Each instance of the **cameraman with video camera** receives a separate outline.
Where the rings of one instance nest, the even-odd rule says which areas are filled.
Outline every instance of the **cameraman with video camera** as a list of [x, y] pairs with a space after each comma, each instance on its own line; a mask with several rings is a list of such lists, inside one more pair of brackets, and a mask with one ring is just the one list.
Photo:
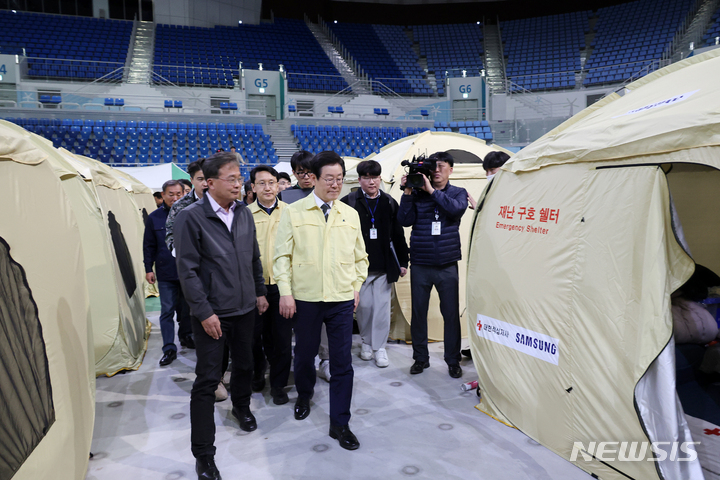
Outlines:
[[459, 289], [458, 262], [461, 258], [461, 248], [459, 230], [461, 218], [468, 205], [467, 190], [450, 185], [449, 180], [453, 170], [454, 161], [452, 156], [445, 152], [436, 152], [426, 159], [421, 157], [410, 162], [404, 161], [403, 165], [409, 165], [409, 174], [402, 177], [401, 186], [404, 190], [397, 215], [398, 221], [405, 227], [412, 227], [410, 248], [412, 309], [411, 330], [414, 363], [410, 370], [410, 374], [419, 374], [429, 366], [427, 315], [431, 290], [434, 285], [438, 293], [444, 324], [444, 357], [451, 378], [462, 377], [460, 362], [461, 335], [459, 315]]

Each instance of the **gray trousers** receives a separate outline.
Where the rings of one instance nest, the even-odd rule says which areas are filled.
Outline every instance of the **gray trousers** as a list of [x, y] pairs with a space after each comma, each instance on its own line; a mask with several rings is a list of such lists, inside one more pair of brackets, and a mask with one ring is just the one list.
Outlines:
[[389, 334], [391, 310], [391, 287], [388, 283], [386, 274], [370, 273], [361, 288], [359, 302], [356, 312], [356, 317], [363, 343], [370, 345], [373, 351], [384, 348]]

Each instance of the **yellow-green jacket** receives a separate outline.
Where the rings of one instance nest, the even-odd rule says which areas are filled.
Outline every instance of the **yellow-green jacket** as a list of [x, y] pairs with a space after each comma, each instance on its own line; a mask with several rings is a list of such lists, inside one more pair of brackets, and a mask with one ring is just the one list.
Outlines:
[[265, 285], [270, 285], [276, 283], [273, 271], [273, 260], [275, 248], [275, 240], [279, 222], [282, 212], [288, 205], [278, 199], [276, 208], [273, 210], [271, 215], [268, 215], [266, 211], [258, 205], [257, 201], [253, 202], [249, 207], [255, 223], [257, 240], [260, 252]]
[[322, 211], [315, 202], [315, 196], [312, 194], [284, 208], [277, 231], [273, 270], [275, 279], [281, 296], [291, 295], [297, 300], [313, 302], [333, 302], [354, 300], [354, 291], [359, 291], [367, 276], [369, 263], [358, 216], [356, 210], [338, 200], [334, 201], [326, 222]]

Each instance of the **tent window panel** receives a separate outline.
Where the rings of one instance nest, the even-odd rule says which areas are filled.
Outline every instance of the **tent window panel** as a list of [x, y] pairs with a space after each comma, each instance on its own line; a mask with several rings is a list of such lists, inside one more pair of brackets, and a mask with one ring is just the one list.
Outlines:
[[115, 253], [128, 298], [133, 296], [137, 286], [133, 264], [131, 255], [123, 234], [121, 227], [112, 211], [108, 211], [108, 224]]
[[46, 350], [37, 307], [32, 295], [23, 267], [11, 257], [9, 244], [0, 236], [0, 478], [10, 480], [39, 443], [45, 436], [55, 420], [55, 416]]

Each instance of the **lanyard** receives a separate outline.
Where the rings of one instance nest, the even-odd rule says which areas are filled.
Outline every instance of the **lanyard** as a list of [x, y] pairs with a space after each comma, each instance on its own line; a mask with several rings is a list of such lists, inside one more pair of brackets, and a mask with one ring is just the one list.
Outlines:
[[379, 204], [380, 196], [378, 195], [375, 207], [371, 210], [368, 199], [363, 193], [363, 197], [364, 197], [369, 211], [371, 216], [371, 221], [373, 229], [374, 227], [375, 220], [374, 215], [376, 210]]
[[434, 210], [435, 220], [438, 221], [439, 219], [439, 214], [437, 206], [436, 206]]

